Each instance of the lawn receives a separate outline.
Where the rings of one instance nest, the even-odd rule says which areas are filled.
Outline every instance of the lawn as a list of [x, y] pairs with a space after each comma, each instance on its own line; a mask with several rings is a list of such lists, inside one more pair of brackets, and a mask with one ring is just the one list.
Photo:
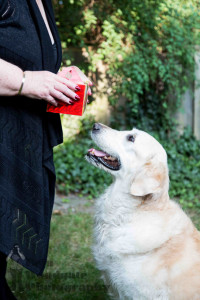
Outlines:
[[[18, 300], [33, 300], [37, 299], [42, 300], [64, 299], [77, 300], [108, 300], [109, 298], [106, 294], [106, 288], [100, 278], [100, 273], [96, 270], [91, 253], [92, 233], [92, 218], [91, 214], [85, 213], [75, 213], [71, 212], [67, 215], [53, 215], [51, 223], [51, 235], [49, 252], [47, 265], [44, 272], [43, 276], [38, 277], [31, 272], [23, 268], [13, 261], [9, 259], [8, 266], [7, 279]], [[197, 226], [200, 230], [200, 225], [199, 212], [191, 211], [189, 213]]]
[[95, 269], [93, 258], [91, 254], [92, 230], [92, 218], [90, 214], [82, 213], [70, 213], [67, 215], [53, 215], [51, 223], [51, 234], [49, 251], [47, 264], [43, 276], [38, 277], [31, 272], [23, 268], [13, 261], [9, 259], [8, 266], [7, 278], [10, 286], [19, 300], [33, 300], [37, 299], [42, 300], [64, 299], [77, 300], [88, 300], [95, 299], [104, 300], [109, 299], [106, 295], [106, 288], [100, 278], [100, 274], [96, 268]]

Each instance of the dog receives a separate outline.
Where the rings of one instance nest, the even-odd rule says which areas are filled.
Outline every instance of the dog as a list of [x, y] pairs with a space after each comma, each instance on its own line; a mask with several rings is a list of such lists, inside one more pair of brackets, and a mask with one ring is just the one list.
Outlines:
[[113, 182], [95, 204], [93, 255], [98, 269], [101, 271], [105, 285], [109, 287], [108, 292], [112, 299], [129, 300], [200, 300], [200, 234], [191, 221], [178, 204], [169, 199], [168, 191], [169, 187], [169, 181], [167, 159], [167, 154], [159, 142], [146, 132], [136, 129], [129, 131], [118, 131], [110, 128], [100, 123], [95, 123], [91, 133], [92, 139], [101, 150], [89, 149], [86, 158], [89, 163], [112, 174], [114, 178]]

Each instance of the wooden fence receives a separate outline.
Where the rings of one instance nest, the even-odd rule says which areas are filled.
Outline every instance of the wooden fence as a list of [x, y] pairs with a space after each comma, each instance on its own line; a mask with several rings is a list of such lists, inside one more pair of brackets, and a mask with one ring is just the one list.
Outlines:
[[182, 131], [185, 126], [187, 126], [191, 127], [193, 132], [197, 139], [200, 139], [200, 47], [195, 48], [197, 49], [195, 56], [196, 67], [195, 68], [195, 74], [196, 80], [183, 96], [183, 98], [181, 110], [177, 115], [177, 117], [179, 125], [179, 130]]

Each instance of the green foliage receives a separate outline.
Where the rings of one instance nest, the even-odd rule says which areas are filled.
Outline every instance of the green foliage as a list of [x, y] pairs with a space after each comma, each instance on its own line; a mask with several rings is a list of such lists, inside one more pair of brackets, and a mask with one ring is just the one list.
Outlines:
[[167, 152], [168, 156], [169, 171], [170, 179], [170, 194], [171, 198], [178, 198], [179, 201], [184, 208], [196, 208], [200, 213], [200, 148], [200, 141], [197, 141], [193, 135], [192, 136], [191, 130], [188, 129], [179, 137], [175, 135], [170, 141], [165, 139], [165, 140], [160, 141]]
[[[129, 129], [134, 126], [151, 133], [159, 139], [168, 152], [171, 183], [171, 196], [178, 197], [185, 206], [199, 206], [199, 167], [199, 143], [186, 131], [180, 138], [176, 132], [176, 126], [175, 113], [180, 106], [182, 96], [186, 89], [194, 82], [194, 59], [195, 45], [200, 45], [200, 13], [198, 0], [128, 0], [120, 1], [64, 0], [55, 2], [56, 17], [59, 22], [59, 30], [64, 47], [64, 63], [71, 63], [72, 59], [65, 51], [68, 46], [73, 47], [86, 48], [88, 55], [85, 71], [91, 70], [93, 74], [96, 69], [97, 61], [102, 60], [107, 67], [107, 76], [109, 80], [109, 101], [113, 108], [112, 112], [111, 126], [118, 129], [123, 128]], [[93, 167], [89, 167], [82, 157], [90, 146], [87, 135], [83, 137], [76, 136], [73, 141], [68, 141], [55, 152], [58, 182], [63, 182], [62, 191], [80, 191], [89, 192], [94, 195], [98, 194], [97, 190], [110, 182], [107, 176]], [[118, 101], [121, 95], [125, 98], [124, 104], [120, 106]]]
[[80, 0], [76, 1], [62, 0], [63, 5], [56, 4], [55, 8], [60, 24], [61, 39], [69, 46], [83, 47], [88, 49], [88, 56], [89, 69], [94, 71], [98, 60], [102, 60], [108, 67], [108, 75], [110, 79], [111, 91], [109, 99], [112, 105], [117, 104], [120, 94], [127, 98], [124, 108], [125, 125], [137, 125], [144, 129], [159, 131], [161, 126], [166, 131], [173, 130], [174, 122], [170, 114], [179, 107], [181, 96], [188, 87], [194, 76], [194, 46], [200, 43], [200, 24], [199, 1], [195, 0], [147, 0], [143, 1], [135, 0], [115, 1], [111, 0], [105, 1]]

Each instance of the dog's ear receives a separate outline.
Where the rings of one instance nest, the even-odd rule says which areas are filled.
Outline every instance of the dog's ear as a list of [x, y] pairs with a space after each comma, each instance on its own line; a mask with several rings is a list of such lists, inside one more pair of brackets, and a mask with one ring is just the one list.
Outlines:
[[156, 162], [156, 164], [149, 161], [144, 165], [140, 171], [135, 177], [131, 185], [131, 187], [130, 191], [132, 195], [137, 196], [144, 196], [148, 194], [156, 193], [160, 192], [162, 188], [167, 175], [165, 166], [161, 163]]

